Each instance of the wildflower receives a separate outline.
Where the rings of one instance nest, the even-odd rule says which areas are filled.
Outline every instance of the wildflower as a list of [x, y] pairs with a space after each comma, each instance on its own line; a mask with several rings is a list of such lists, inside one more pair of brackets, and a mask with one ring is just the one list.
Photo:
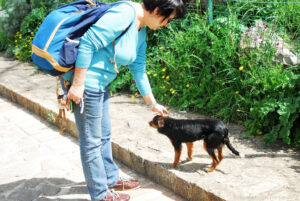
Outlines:
[[222, 86], [226, 85], [225, 84], [225, 82], [222, 82]]
[[259, 36], [259, 39], [262, 39], [262, 36]]
[[156, 73], [152, 76], [156, 77], [157, 75], [157, 73]]
[[151, 74], [148, 70], [147, 74], [150, 75]]
[[186, 86], [187, 88], [191, 86], [189, 85], [188, 83]]
[[35, 33], [31, 32], [31, 36], [32, 35]]
[[158, 48], [161, 50], [163, 50], [165, 48], [162, 46]]
[[135, 99], [135, 96], [133, 94], [130, 99], [133, 100]]
[[166, 70], [166, 68], [163, 68], [162, 71], [165, 72]]
[[278, 46], [281, 44], [278, 42], [275, 44]]
[[266, 31], [267, 27], [267, 26], [265, 26], [264, 28]]
[[273, 29], [276, 29], [276, 26], [273, 26]]
[[238, 95], [239, 93], [239, 91], [237, 91], [234, 93]]
[[131, 82], [136, 83], [136, 81], [134, 80]]
[[244, 66], [240, 66], [239, 69], [241, 71], [245, 70], [244, 69]]
[[170, 89], [171, 93], [174, 89], [172, 88]]
[[162, 86], [162, 89], [165, 89], [165, 86]]
[[169, 79], [171, 77], [167, 76], [166, 79]]
[[165, 75], [163, 75], [162, 77], [164, 80], [165, 76]]
[[174, 94], [175, 92], [175, 90], [174, 90], [170, 93]]
[[16, 43], [19, 41], [15, 40], [15, 44]]
[[137, 93], [136, 91], [135, 96], [138, 97], [139, 95], [138, 91]]

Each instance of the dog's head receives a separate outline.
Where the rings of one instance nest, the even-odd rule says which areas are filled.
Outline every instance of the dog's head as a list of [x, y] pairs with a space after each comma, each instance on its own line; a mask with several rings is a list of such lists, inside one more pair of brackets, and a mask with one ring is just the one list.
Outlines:
[[150, 126], [156, 129], [161, 128], [165, 127], [164, 126], [164, 117], [160, 116], [161, 115], [156, 115], [149, 123]]

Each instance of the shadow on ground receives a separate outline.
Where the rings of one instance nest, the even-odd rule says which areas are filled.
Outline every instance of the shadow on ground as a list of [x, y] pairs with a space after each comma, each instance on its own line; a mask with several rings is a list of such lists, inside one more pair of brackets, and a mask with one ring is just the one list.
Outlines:
[[[26, 179], [18, 181], [0, 185], [0, 201], [27, 201], [31, 200], [38, 201], [54, 200], [59, 201], [88, 201], [88, 199], [84, 199], [80, 198], [76, 199], [76, 195], [81, 194], [88, 194], [88, 192], [85, 183], [82, 182], [78, 183], [62, 178], [34, 178], [30, 179]], [[72, 199], [64, 198], [58, 198], [59, 196], [72, 195]]]

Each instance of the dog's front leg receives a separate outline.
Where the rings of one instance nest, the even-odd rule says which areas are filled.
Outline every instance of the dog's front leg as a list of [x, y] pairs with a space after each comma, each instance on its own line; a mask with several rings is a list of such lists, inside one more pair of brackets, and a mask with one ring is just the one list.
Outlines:
[[187, 160], [191, 161], [193, 158], [192, 159], [193, 149], [193, 142], [188, 142], [190, 143], [186, 143], [187, 148], [188, 156]]
[[174, 161], [173, 163], [173, 167], [175, 168], [179, 162], [181, 154], [182, 148], [181, 142], [180, 144], [174, 144], [173, 142], [175, 153]]

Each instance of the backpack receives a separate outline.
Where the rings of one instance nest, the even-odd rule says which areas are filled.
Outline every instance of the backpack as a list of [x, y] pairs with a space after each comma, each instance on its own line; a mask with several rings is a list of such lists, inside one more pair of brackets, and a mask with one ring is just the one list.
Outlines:
[[[108, 9], [123, 2], [106, 3], [102, 3], [95, 0], [79, 0], [64, 5], [56, 9], [49, 14], [46, 17], [36, 33], [32, 42], [32, 55], [31, 57], [34, 63], [41, 69], [45, 71], [49, 74], [55, 76], [61, 75], [66, 72], [74, 68], [77, 56], [78, 48], [80, 40], [84, 33], [98, 20], [103, 16]], [[119, 37], [128, 29], [127, 28]]]

